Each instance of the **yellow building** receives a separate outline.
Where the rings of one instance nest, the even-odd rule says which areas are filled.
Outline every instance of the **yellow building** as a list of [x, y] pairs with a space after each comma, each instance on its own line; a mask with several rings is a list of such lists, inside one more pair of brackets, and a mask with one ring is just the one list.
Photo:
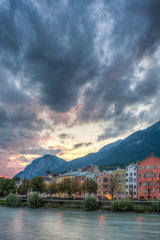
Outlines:
[[125, 169], [116, 168], [118, 169], [116, 170], [114, 170], [113, 173], [113, 177], [114, 177], [117, 184], [116, 183], [116, 188], [114, 194], [114, 199], [126, 198], [125, 197], [125, 192], [126, 178], [126, 174]]
[[68, 178], [66, 179], [70, 178], [72, 180], [76, 178], [76, 175], [80, 172], [76, 171], [72, 172], [74, 171], [68, 171], [67, 173], [61, 174], [56, 177], [56, 183], [61, 183], [64, 179]]

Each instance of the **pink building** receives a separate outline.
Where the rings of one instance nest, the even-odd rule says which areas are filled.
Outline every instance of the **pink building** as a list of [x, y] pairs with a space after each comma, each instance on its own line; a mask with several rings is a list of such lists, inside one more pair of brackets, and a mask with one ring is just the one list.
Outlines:
[[112, 171], [108, 171], [104, 170], [104, 171], [100, 173], [97, 177], [98, 190], [97, 191], [97, 197], [100, 199], [107, 199], [111, 200], [111, 196], [107, 191], [105, 187], [105, 184], [107, 184], [112, 176], [113, 171], [112, 173]]

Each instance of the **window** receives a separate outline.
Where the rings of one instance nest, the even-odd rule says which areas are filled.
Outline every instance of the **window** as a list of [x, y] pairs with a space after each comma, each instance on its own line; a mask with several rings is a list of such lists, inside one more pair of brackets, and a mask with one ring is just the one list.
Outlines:
[[148, 165], [148, 169], [151, 169], [151, 165]]
[[134, 185], [134, 188], [136, 188], [136, 185]]
[[103, 174], [100, 175], [103, 177]]
[[132, 176], [132, 173], [130, 173], [130, 176]]
[[146, 169], [146, 165], [144, 165], [143, 167], [144, 171]]
[[141, 189], [139, 189], [139, 193], [141, 193]]
[[157, 184], [157, 182], [154, 182], [154, 186], [158, 185]]
[[124, 178], [124, 174], [122, 174], [123, 179]]
[[128, 176], [128, 173], [126, 173], [126, 176]]
[[122, 185], [122, 188], [124, 188], [124, 185]]
[[98, 182], [101, 182], [101, 179], [99, 179]]
[[146, 182], [143, 182], [143, 186], [146, 186]]
[[98, 185], [98, 188], [101, 188], [101, 185]]
[[141, 182], [139, 182], [139, 186], [141, 186]]
[[128, 182], [128, 179], [126, 179], [126, 182]]
[[146, 175], [146, 174], [144, 174], [143, 176], [145, 179]]
[[134, 173], [134, 176], [136, 176], [136, 173]]
[[141, 178], [141, 174], [139, 174], [139, 178]]
[[140, 165], [138, 169], [141, 170], [141, 166]]
[[147, 177], [152, 177], [152, 172], [150, 171], [148, 172], [147, 173]]
[[99, 195], [101, 192], [102, 191], [98, 191]]
[[122, 183], [124, 183], [124, 180], [122, 180]]
[[126, 185], [126, 188], [128, 188], [128, 185]]
[[136, 171], [136, 168], [134, 168], [134, 171]]
[[134, 182], [136, 182], [136, 178], [134, 178]]
[[129, 182], [133, 182], [133, 178], [131, 176], [129, 179]]
[[158, 174], [154, 173], [154, 177], [158, 176], [156, 175]]
[[122, 195], [124, 195], [124, 191], [122, 191]]
[[153, 192], [156, 193], [156, 189], [153, 189]]
[[154, 165], [153, 168], [156, 169], [157, 167], [157, 165]]

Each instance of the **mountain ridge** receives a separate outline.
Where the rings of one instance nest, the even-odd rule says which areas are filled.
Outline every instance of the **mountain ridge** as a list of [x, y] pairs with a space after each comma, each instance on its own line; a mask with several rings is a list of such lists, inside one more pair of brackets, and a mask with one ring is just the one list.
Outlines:
[[[99, 151], [95, 153], [91, 153], [83, 157], [72, 160], [68, 162], [62, 159], [61, 163], [57, 165], [51, 166], [51, 172], [57, 173], [62, 172], [68, 171], [69, 169], [76, 170], [77, 168], [81, 168], [92, 163], [96, 164], [100, 167], [117, 164], [118, 162], [121, 164], [128, 164], [132, 162], [140, 161], [147, 157], [152, 151], [158, 157], [160, 157], [160, 120], [154, 124], [143, 130], [138, 131], [133, 133], [123, 140], [119, 139], [119, 140], [110, 144], [103, 146]], [[29, 175], [25, 175], [25, 177], [34, 177], [33, 173]], [[29, 165], [28, 165], [21, 174], [17, 174], [16, 176], [23, 175], [25, 170]], [[35, 164], [37, 159], [35, 159], [30, 165]], [[55, 156], [50, 155], [58, 160], [59, 158]], [[44, 172], [45, 168], [40, 173]], [[46, 156], [45, 154], [42, 158]], [[31, 166], [29, 169], [31, 170]], [[39, 173], [37, 170], [37, 174]]]

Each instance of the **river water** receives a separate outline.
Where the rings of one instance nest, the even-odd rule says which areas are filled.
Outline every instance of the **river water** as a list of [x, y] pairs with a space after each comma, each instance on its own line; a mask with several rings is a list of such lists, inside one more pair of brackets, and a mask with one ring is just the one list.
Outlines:
[[160, 240], [160, 215], [144, 214], [114, 213], [98, 212], [76, 211], [63, 210], [51, 209], [33, 209], [0, 207], [0, 240], [72, 240], [109, 240], [113, 239], [117, 240], [126, 239], [156, 240]]

